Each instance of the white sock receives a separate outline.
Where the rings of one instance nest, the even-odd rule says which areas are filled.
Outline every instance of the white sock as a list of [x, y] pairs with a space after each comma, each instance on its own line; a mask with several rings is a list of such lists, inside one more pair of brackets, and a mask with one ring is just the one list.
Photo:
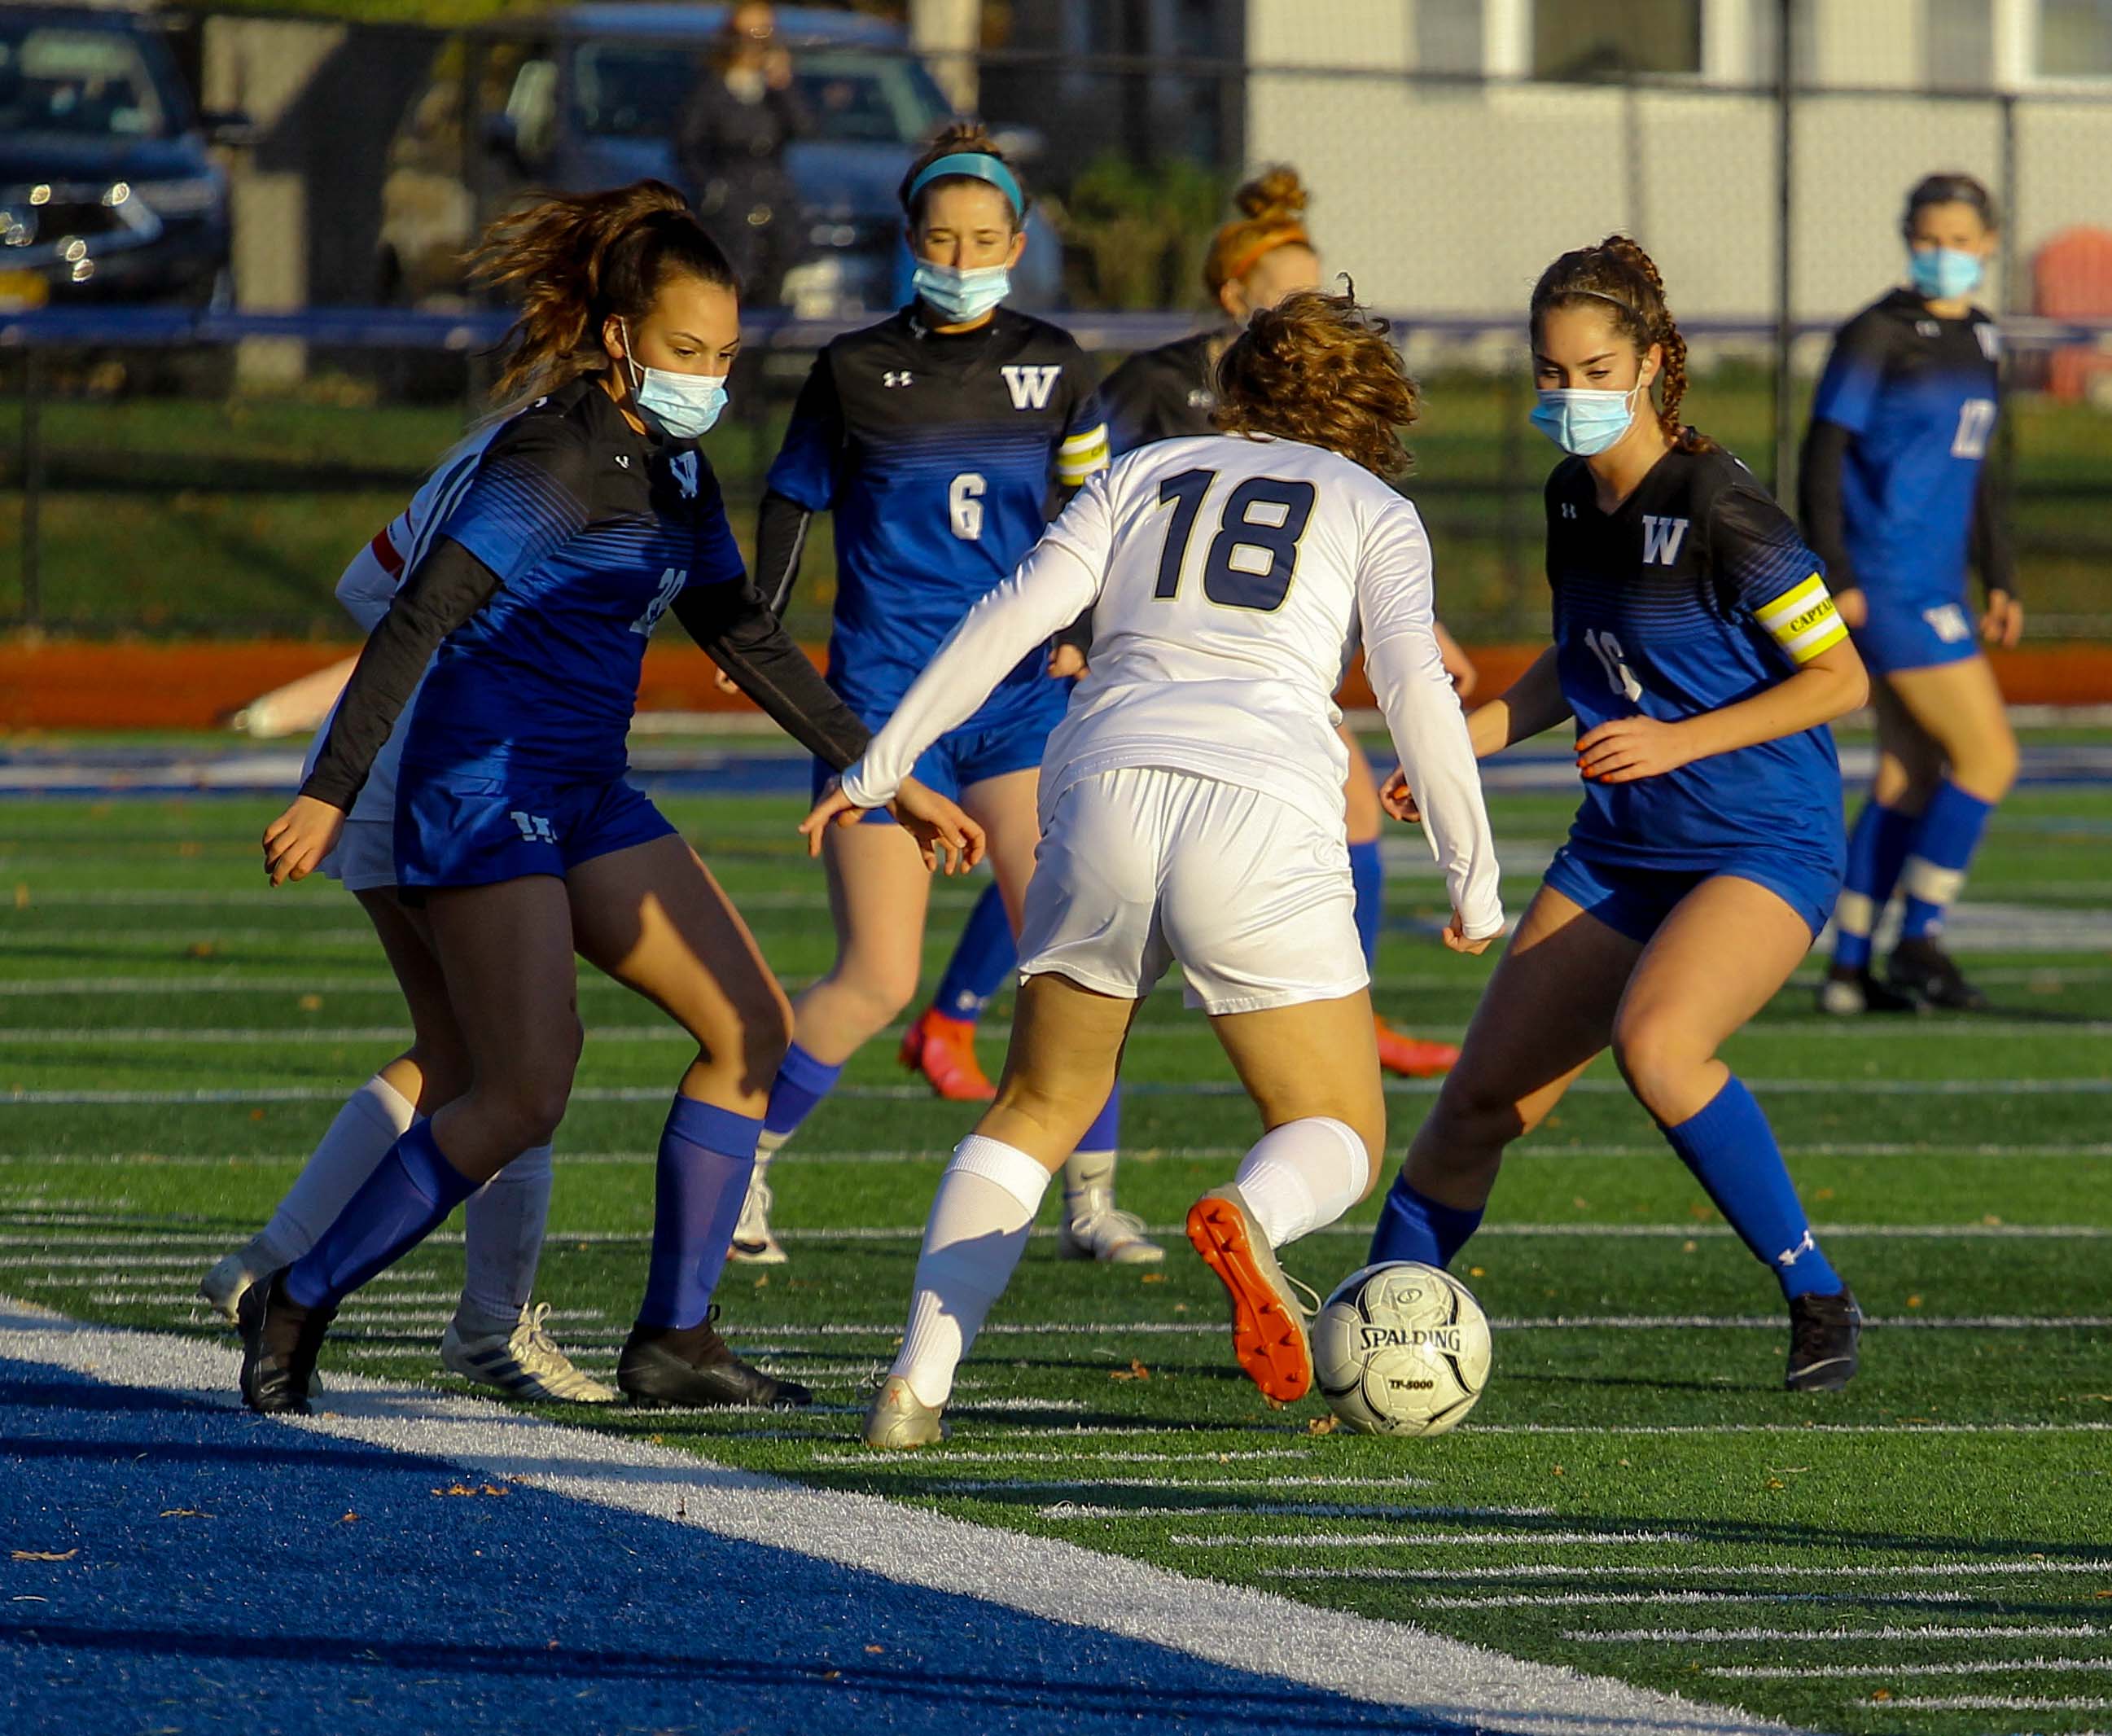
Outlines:
[[525, 1151], [494, 1176], [465, 1202], [466, 1278], [455, 1317], [457, 1327], [465, 1337], [510, 1335], [530, 1298], [547, 1223], [553, 1173], [551, 1146], [546, 1144]]
[[255, 1244], [274, 1270], [305, 1255], [417, 1117], [414, 1105], [377, 1074], [357, 1090], [342, 1107]]
[[791, 1138], [792, 1132], [774, 1133], [766, 1130], [758, 1135], [754, 1173], [758, 1178], [763, 1175], [769, 1163]]
[[906, 1379], [922, 1403], [942, 1406], [950, 1395], [955, 1369], [971, 1346], [990, 1308], [1005, 1288], [1025, 1247], [1028, 1233], [1051, 1178], [1042, 1164], [1019, 1149], [980, 1135], [971, 1135], [960, 1143], [937, 1188], [919, 1255], [905, 1341], [890, 1372]]
[[1091, 1151], [1080, 1150], [1066, 1160], [1063, 1169], [1063, 1190], [1067, 1214], [1090, 1193], [1104, 1190], [1112, 1196], [1118, 1154], [1113, 1150]]
[[1270, 1131], [1249, 1150], [1236, 1173], [1235, 1182], [1272, 1249], [1281, 1247], [1340, 1218], [1361, 1198], [1370, 1177], [1370, 1157], [1360, 1137], [1344, 1122], [1316, 1116], [1289, 1122]]

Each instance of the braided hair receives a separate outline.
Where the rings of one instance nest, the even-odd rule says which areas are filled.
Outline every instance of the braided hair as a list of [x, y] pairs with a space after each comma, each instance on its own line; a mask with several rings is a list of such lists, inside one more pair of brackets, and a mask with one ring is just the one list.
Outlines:
[[1656, 419], [1675, 449], [1691, 453], [1715, 450], [1714, 443], [1679, 419], [1686, 385], [1686, 344], [1668, 306], [1663, 279], [1654, 261], [1633, 238], [1616, 233], [1596, 245], [1566, 252], [1546, 268], [1534, 287], [1530, 306], [1532, 326], [1536, 335], [1545, 315], [1554, 309], [1590, 304], [1609, 313], [1617, 330], [1643, 355], [1653, 344], [1661, 347], [1664, 358], [1657, 382]]

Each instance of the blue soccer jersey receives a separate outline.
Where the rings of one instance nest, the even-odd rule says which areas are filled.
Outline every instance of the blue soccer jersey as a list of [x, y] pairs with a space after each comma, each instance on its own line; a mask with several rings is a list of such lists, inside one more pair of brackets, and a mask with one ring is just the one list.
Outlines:
[[[835, 339], [817, 358], [800, 394], [767, 489], [808, 512], [834, 512], [837, 584], [828, 679], [869, 722], [885, 717], [969, 608], [1011, 574], [1046, 527], [1056, 489], [1074, 487], [1108, 462], [1107, 443], [1086, 356], [1067, 332], [1004, 308], [981, 328], [953, 334], [930, 330], [912, 307], [877, 326]], [[976, 718], [986, 721], [1045, 699], [1044, 658], [1037, 653], [1015, 668]], [[764, 573], [781, 609], [792, 575]]]
[[[1598, 508], [1591, 473], [1581, 458], [1559, 465], [1547, 484], [1548, 561], [1560, 685], [1581, 736], [1606, 721], [1641, 713], [1669, 723], [1723, 708], [1764, 691], [1846, 636], [1814, 557], [1791, 522], [1738, 461], [1722, 452], [1668, 452], [1614, 513]], [[1588, 783], [1570, 837], [1580, 854], [1618, 867], [1707, 871], [1731, 857], [1779, 852], [1837, 874], [1843, 849], [1841, 779], [1830, 732], [1822, 727], [1696, 761], [1660, 775], [1613, 785]]]
[[1923, 608], [1961, 599], [1977, 506], [1985, 506], [1980, 486], [1999, 407], [1999, 331], [1992, 319], [1977, 308], [1960, 319], [1938, 319], [1919, 297], [1901, 289], [1848, 321], [1839, 330], [1813, 406], [1814, 423], [1832, 423], [1850, 435], [1840, 477], [1840, 536], [1855, 579], [1877, 606], [1892, 602]]
[[686, 586], [741, 583], [746, 576], [713, 475], [693, 444], [656, 442], [635, 432], [598, 384], [583, 379], [516, 415], [485, 447], [475, 476], [436, 531], [487, 566], [500, 581], [489, 601], [444, 640], [408, 728], [403, 763], [454, 776], [500, 777], [517, 772], [558, 780], [602, 780], [622, 774], [645, 646], [658, 621]]

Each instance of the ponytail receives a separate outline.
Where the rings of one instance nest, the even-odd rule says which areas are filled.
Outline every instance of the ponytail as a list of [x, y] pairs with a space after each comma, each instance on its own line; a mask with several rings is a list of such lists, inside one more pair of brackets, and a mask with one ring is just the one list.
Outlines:
[[1227, 283], [1242, 280], [1265, 255], [1284, 245], [1313, 246], [1301, 217], [1309, 197], [1295, 169], [1279, 165], [1240, 187], [1234, 198], [1243, 216], [1221, 226], [1213, 238], [1203, 266], [1204, 285], [1214, 302]]
[[1546, 312], [1588, 303], [1609, 312], [1618, 330], [1635, 345], [1639, 355], [1657, 344], [1664, 353], [1656, 419], [1674, 449], [1692, 453], [1715, 449], [1714, 443], [1679, 419], [1686, 385], [1686, 344], [1669, 310], [1661, 274], [1649, 254], [1631, 237], [1616, 233], [1594, 247], [1575, 249], [1561, 256], [1543, 272], [1532, 293], [1530, 318], [1536, 334]]
[[622, 189], [577, 195], [546, 194], [493, 222], [467, 261], [473, 284], [521, 292], [521, 309], [505, 341], [512, 348], [493, 394], [501, 402], [531, 392], [545, 393], [604, 364], [602, 327], [611, 316], [634, 321], [644, 317], [667, 276], [686, 276], [738, 294], [738, 283], [726, 254], [691, 216], [683, 195], [663, 182], [644, 179]]

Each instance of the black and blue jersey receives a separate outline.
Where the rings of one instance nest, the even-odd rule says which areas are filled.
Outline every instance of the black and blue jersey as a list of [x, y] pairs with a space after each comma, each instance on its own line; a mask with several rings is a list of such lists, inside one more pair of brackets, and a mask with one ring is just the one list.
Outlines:
[[1212, 417], [1218, 402], [1214, 383], [1215, 363], [1234, 334], [1218, 329], [1200, 333], [1130, 356], [1102, 382], [1099, 393], [1114, 455], [1121, 456], [1140, 446], [1169, 439], [1209, 435], [1218, 431]]
[[[1054, 326], [1001, 307], [984, 326], [960, 333], [933, 331], [914, 305], [876, 326], [834, 339], [817, 359], [798, 399], [784, 444], [769, 473], [758, 559], [766, 587], [781, 613], [795, 578], [805, 514], [834, 512], [837, 583], [829, 663], [830, 684], [869, 721], [890, 713], [947, 636], [978, 600], [1006, 578], [1039, 539], [1060, 495], [1107, 464], [1108, 450], [1088, 361], [1072, 336]], [[1046, 680], [1040, 655], [1025, 659], [977, 715], [999, 715]]]
[[2000, 404], [1999, 330], [1991, 317], [1977, 308], [1957, 319], [1938, 318], [1912, 291], [1898, 289], [1858, 314], [1840, 329], [1815, 398], [1804, 468], [1803, 514], [1814, 544], [1827, 559], [1836, 591], [1860, 586], [1874, 608], [1890, 604], [1919, 608], [1961, 600], [1969, 555], [1975, 556], [1988, 585], [2014, 590], [2008, 554], [1988, 498], [1986, 462]]
[[[1639, 714], [1674, 723], [1762, 693], [1845, 636], [1814, 557], [1789, 518], [1739, 462], [1725, 453], [1672, 451], [1659, 460], [1631, 495], [1609, 514], [1599, 509], [1592, 473], [1581, 458], [1558, 465], [1546, 485], [1547, 561], [1560, 685], [1580, 736], [1609, 720]], [[1705, 871], [1731, 857], [1764, 851], [1796, 856], [1837, 873], [1844, 847], [1841, 775], [1830, 732], [1822, 727], [1691, 763], [1661, 775], [1612, 784], [1588, 783], [1570, 838], [1580, 854], [1619, 867]]]
[[404, 740], [400, 786], [432, 778], [591, 786], [621, 777], [646, 640], [668, 611], [758, 704], [820, 758], [845, 766], [861, 752], [867, 733], [792, 644], [742, 567], [715, 477], [694, 442], [656, 439], [635, 431], [594, 376], [540, 398], [457, 460], [469, 467], [426, 549], [368, 640], [303, 793], [348, 810], [410, 694], [419, 694]]

